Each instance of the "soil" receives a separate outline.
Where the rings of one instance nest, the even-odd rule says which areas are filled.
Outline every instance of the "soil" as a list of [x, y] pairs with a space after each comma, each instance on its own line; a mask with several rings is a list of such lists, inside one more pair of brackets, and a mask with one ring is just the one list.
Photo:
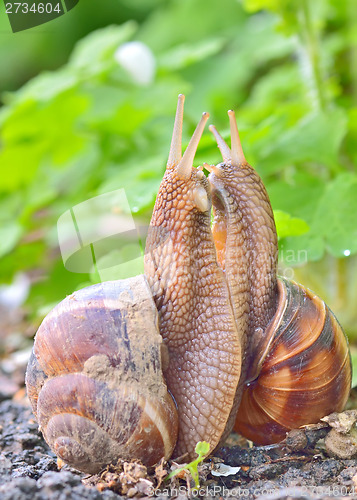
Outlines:
[[[287, 439], [282, 444], [260, 447], [250, 447], [248, 442], [232, 434], [226, 445], [199, 466], [200, 489], [194, 491], [191, 476], [183, 471], [167, 481], [168, 472], [178, 465], [172, 462], [159, 464], [155, 469], [148, 469], [137, 463], [119, 463], [115, 466], [110, 466], [99, 475], [88, 476], [57, 462], [56, 456], [52, 453], [43, 439], [33, 415], [24, 388], [24, 375], [32, 346], [35, 327], [24, 328], [21, 317], [17, 314], [15, 328], [12, 320], [7, 326], [0, 321], [0, 389], [0, 500], [71, 500], [84, 499], [93, 500], [129, 498], [146, 498], [153, 496], [160, 500], [175, 498], [182, 500], [199, 497], [204, 499], [242, 498], [263, 500], [268, 499], [296, 499], [357, 498], [357, 437], [353, 435], [357, 428], [357, 411], [353, 410], [333, 417], [322, 423], [289, 433]], [[357, 407], [355, 394], [352, 390], [351, 408]], [[229, 465], [223, 473], [221, 463]]]
[[[357, 498], [354, 492], [357, 487], [357, 460], [328, 457], [323, 447], [323, 439], [329, 431], [327, 424], [321, 424], [302, 431], [292, 432], [283, 444], [261, 447], [243, 448], [234, 444], [232, 436], [229, 446], [223, 447], [200, 467], [200, 491], [190, 490], [189, 480], [183, 473], [166, 483], [162, 480], [170, 466], [162, 463], [156, 470], [149, 470], [137, 464], [120, 464], [116, 467], [107, 468], [101, 475], [88, 476], [66, 466], [59, 469], [55, 455], [51, 452], [44, 441], [33, 416], [23, 389], [19, 390], [12, 399], [4, 399], [0, 404], [0, 500], [16, 500], [113, 499], [133, 497], [147, 497], [153, 494], [159, 499], [174, 497], [183, 499], [188, 497], [217, 498], [241, 497], [251, 499], [286, 499]], [[233, 467], [240, 467], [239, 471], [227, 476], [213, 476], [212, 472], [220, 461]], [[154, 490], [161, 481], [161, 489]]]

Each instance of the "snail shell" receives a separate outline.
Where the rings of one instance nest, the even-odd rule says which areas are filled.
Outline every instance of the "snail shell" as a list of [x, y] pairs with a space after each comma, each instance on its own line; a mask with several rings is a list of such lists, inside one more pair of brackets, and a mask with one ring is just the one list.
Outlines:
[[168, 458], [171, 454], [177, 439], [178, 422], [175, 404], [167, 391], [162, 371], [166, 359], [161, 336], [158, 330], [158, 316], [146, 278], [142, 275], [127, 280], [107, 282], [82, 289], [67, 297], [45, 318], [36, 335], [34, 348], [27, 372], [26, 383], [32, 408], [47, 443], [63, 461], [84, 472], [94, 473], [107, 464], [116, 461], [119, 456], [125, 459], [139, 458], [145, 465], [153, 465], [163, 456]]
[[336, 411], [342, 411], [348, 399], [351, 383], [351, 364], [347, 338], [333, 313], [321, 299], [309, 290], [294, 282], [280, 278], [278, 282], [279, 297], [277, 310], [266, 330], [266, 344], [256, 348], [257, 358], [252, 364], [248, 373], [249, 381], [245, 387], [235, 425], [235, 430], [258, 444], [267, 444], [281, 441], [289, 430], [311, 423], [316, 423], [323, 416]]

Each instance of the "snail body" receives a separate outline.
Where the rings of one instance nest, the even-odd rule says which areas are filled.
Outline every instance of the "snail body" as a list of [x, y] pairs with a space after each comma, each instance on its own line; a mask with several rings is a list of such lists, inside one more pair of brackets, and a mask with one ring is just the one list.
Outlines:
[[[183, 156], [181, 146], [184, 96], [179, 96], [170, 153], [165, 174], [158, 192], [146, 244], [144, 265], [145, 275], [116, 282], [106, 282], [79, 290], [60, 303], [44, 320], [37, 333], [26, 376], [27, 391], [35, 415], [48, 444], [63, 461], [84, 472], [94, 473], [118, 458], [139, 459], [146, 465], [153, 465], [162, 457], [193, 458], [196, 442], [209, 441], [211, 452], [220, 445], [233, 427], [256, 443], [270, 443], [284, 438], [287, 430], [316, 421], [327, 413], [341, 410], [347, 400], [351, 379], [351, 365], [346, 337], [333, 314], [318, 296], [294, 283], [277, 277], [277, 238], [273, 214], [267, 193], [261, 179], [244, 158], [233, 112], [229, 112], [232, 138], [232, 151], [213, 128], [224, 162], [216, 166], [205, 165], [211, 172], [207, 180], [201, 168], [193, 168], [193, 159], [208, 116], [204, 113]], [[213, 229], [210, 213], [213, 205]]]

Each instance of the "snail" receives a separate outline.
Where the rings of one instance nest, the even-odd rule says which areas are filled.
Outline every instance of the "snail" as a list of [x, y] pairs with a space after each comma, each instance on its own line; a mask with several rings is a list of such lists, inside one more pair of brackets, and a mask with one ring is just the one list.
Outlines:
[[213, 231], [220, 265], [225, 271], [231, 293], [233, 309], [240, 323], [241, 343], [244, 359], [240, 384], [241, 400], [234, 427], [236, 431], [258, 444], [269, 444], [281, 441], [289, 430], [311, 423], [317, 423], [322, 416], [343, 409], [350, 393], [352, 370], [347, 338], [335, 316], [325, 303], [311, 291], [292, 281], [277, 277], [278, 244], [273, 213], [267, 192], [258, 174], [246, 161], [241, 144], [234, 112], [230, 109], [231, 150], [213, 125], [211, 127], [224, 161], [216, 166], [209, 166], [214, 218]]
[[[192, 458], [197, 441], [207, 440], [213, 450], [231, 429], [238, 406], [236, 391], [240, 375], [241, 357], [239, 338], [233, 315], [224, 273], [217, 263], [215, 247], [210, 227], [211, 196], [208, 182], [202, 170], [192, 167], [194, 156], [208, 116], [204, 113], [182, 158], [181, 145], [184, 97], [179, 95], [170, 152], [165, 174], [159, 189], [147, 239], [145, 254], [145, 275], [117, 282], [107, 282], [80, 290], [65, 299], [45, 318], [37, 333], [26, 377], [27, 390], [33, 410], [47, 443], [63, 461], [82, 471], [92, 473], [120, 457], [126, 459], [138, 458], [148, 465], [154, 464], [162, 457], [185, 455]], [[169, 387], [167, 391], [163, 374]]]
[[[277, 244], [274, 220], [268, 196], [260, 178], [244, 160], [234, 116], [231, 112], [232, 152], [213, 127], [224, 162], [216, 166], [203, 165], [211, 172], [207, 180], [202, 167], [193, 168], [194, 156], [208, 118], [204, 113], [183, 156], [181, 150], [184, 96], [179, 95], [171, 146], [166, 170], [158, 192], [147, 238], [144, 262], [144, 275], [93, 285], [73, 293], [56, 306], [43, 321], [37, 333], [26, 376], [27, 393], [42, 433], [52, 450], [66, 463], [84, 472], [96, 473], [104, 466], [119, 459], [140, 459], [145, 465], [154, 465], [162, 457], [193, 457], [196, 442], [206, 440], [212, 452], [223, 442], [234, 426], [243, 434], [258, 443], [268, 437], [269, 441], [281, 439], [290, 428], [309, 423], [344, 406], [349, 392], [351, 370], [347, 340], [332, 313], [312, 292], [276, 276]], [[256, 412], [271, 399], [275, 402], [261, 415]], [[319, 407], [320, 412], [303, 410], [304, 405]], [[291, 413], [281, 423], [278, 418], [283, 410]], [[302, 390], [291, 386], [290, 382], [301, 383]], [[211, 230], [211, 208], [213, 204], [214, 222]], [[264, 420], [266, 414], [273, 418], [270, 424]], [[332, 409], [324, 400], [334, 400]], [[307, 320], [299, 312], [306, 308]], [[305, 421], [297, 420], [300, 411]], [[265, 395], [271, 389], [273, 397]]]

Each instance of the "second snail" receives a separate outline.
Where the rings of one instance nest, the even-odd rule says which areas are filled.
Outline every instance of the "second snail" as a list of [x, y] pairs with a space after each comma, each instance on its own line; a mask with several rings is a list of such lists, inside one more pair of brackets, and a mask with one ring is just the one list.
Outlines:
[[[145, 250], [145, 275], [119, 281], [106, 282], [83, 289], [64, 299], [44, 320], [37, 333], [26, 377], [27, 390], [34, 413], [48, 444], [63, 461], [84, 472], [94, 473], [119, 458], [140, 460], [151, 466], [164, 457], [193, 458], [196, 442], [209, 441], [212, 452], [222, 443], [233, 428], [257, 444], [266, 444], [281, 441], [289, 430], [318, 421], [321, 417], [344, 408], [351, 386], [351, 364], [347, 339], [337, 320], [326, 304], [312, 292], [293, 282], [277, 277], [277, 234], [268, 194], [258, 174], [245, 160], [233, 111], [229, 111], [231, 149], [211, 125], [224, 161], [216, 166], [203, 164], [210, 173], [207, 179], [202, 167], [193, 168], [193, 159], [209, 114], [204, 113], [183, 156], [181, 150], [184, 97], [180, 94], [167, 167], [156, 198]], [[211, 207], [213, 211], [213, 224], [211, 228]]]

